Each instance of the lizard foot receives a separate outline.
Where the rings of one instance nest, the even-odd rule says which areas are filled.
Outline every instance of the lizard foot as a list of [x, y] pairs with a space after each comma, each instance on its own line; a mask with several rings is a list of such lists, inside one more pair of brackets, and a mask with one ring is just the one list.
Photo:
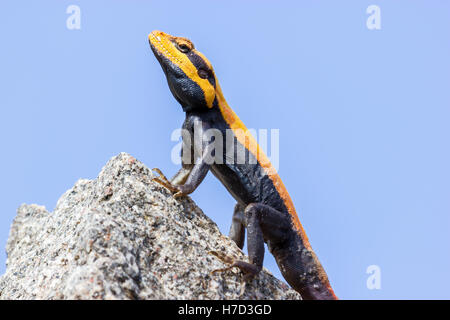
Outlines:
[[213, 274], [220, 272], [224, 272], [230, 270], [235, 267], [239, 269], [243, 272], [245, 281], [248, 281], [254, 278], [258, 274], [261, 269], [255, 265], [241, 260], [237, 260], [231, 257], [227, 256], [220, 252], [214, 251], [210, 251], [209, 253], [215, 256], [225, 263], [230, 265], [224, 268], [216, 269], [210, 273]]
[[154, 177], [152, 180], [160, 184], [165, 187], [174, 194], [174, 198], [178, 198], [184, 196], [185, 194], [181, 191], [179, 186], [175, 185], [172, 184], [162, 172], [161, 170], [157, 168], [153, 168], [152, 171], [154, 171], [158, 173], [160, 177]]

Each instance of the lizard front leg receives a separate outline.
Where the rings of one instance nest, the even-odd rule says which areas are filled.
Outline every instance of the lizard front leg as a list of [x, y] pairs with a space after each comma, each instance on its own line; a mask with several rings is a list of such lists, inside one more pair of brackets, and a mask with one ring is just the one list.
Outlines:
[[157, 182], [165, 186], [171, 191], [175, 193], [174, 196], [176, 198], [192, 193], [198, 187], [205, 177], [209, 170], [211, 165], [211, 154], [214, 149], [214, 145], [209, 143], [204, 149], [201, 157], [196, 160], [196, 163], [182, 171], [180, 170], [177, 175], [173, 178], [172, 182], [163, 176], [159, 169], [154, 170], [160, 173], [160, 177], [153, 179]]
[[[189, 170], [185, 170], [181, 169], [172, 181], [168, 180], [162, 173], [159, 169], [155, 168], [153, 170], [159, 173], [159, 177], [152, 178], [153, 180], [159, 183], [168, 189], [174, 194], [174, 199], [182, 196], [187, 195], [193, 192], [203, 180], [209, 170], [210, 165], [200, 159], [200, 161], [196, 164]], [[183, 180], [186, 183], [182, 184]]]
[[152, 171], [156, 171], [159, 175], [158, 177], [154, 177], [153, 180], [154, 181], [162, 185], [168, 189], [173, 193], [175, 193], [179, 191], [178, 187], [176, 186], [184, 184], [192, 171], [194, 167], [194, 165], [188, 164], [187, 165], [183, 164], [183, 166], [170, 180], [163, 174], [161, 170], [157, 168], [153, 168]]
[[180, 185], [184, 184], [191, 173], [194, 167], [194, 165], [192, 164], [183, 164], [182, 168], [174, 175], [170, 181], [172, 185]]

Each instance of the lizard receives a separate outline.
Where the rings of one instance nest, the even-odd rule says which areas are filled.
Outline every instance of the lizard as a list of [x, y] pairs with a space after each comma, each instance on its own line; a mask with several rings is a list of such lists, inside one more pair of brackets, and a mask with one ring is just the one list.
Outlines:
[[[327, 275], [312, 247], [297, 214], [292, 201], [280, 177], [261, 148], [240, 119], [227, 103], [210, 62], [187, 38], [174, 36], [155, 30], [148, 35], [150, 47], [163, 70], [171, 93], [180, 104], [186, 115], [182, 128], [187, 134], [182, 134], [182, 166], [172, 179], [166, 178], [159, 168], [154, 169], [159, 175], [155, 180], [173, 192], [175, 198], [191, 194], [201, 183], [209, 171], [221, 182], [237, 202], [235, 206], [229, 235], [239, 248], [243, 248], [246, 229], [249, 262], [232, 259], [229, 263], [229, 267], [221, 270], [237, 267], [243, 272], [245, 281], [251, 279], [262, 270], [264, 255], [264, 242], [274, 257], [283, 276], [290, 286], [306, 300], [338, 300], [331, 286]], [[187, 150], [189, 154], [183, 154]]]

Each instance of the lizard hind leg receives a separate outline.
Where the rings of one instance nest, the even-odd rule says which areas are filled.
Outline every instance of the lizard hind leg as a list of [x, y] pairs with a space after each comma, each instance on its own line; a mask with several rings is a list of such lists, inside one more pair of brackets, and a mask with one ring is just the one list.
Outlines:
[[287, 238], [288, 231], [290, 226], [290, 220], [286, 215], [267, 205], [259, 203], [251, 203], [244, 209], [245, 222], [247, 229], [247, 246], [250, 263], [243, 261], [230, 258], [224, 258], [217, 255], [221, 260], [230, 265], [226, 268], [213, 271], [213, 273], [221, 271], [225, 271], [235, 267], [239, 268], [244, 274], [245, 280], [250, 280], [259, 273], [262, 269], [264, 257], [264, 245], [265, 239], [269, 241], [273, 244], [277, 244], [284, 243]]
[[231, 227], [230, 226], [229, 236], [236, 244], [240, 249], [242, 249], [244, 245], [245, 235], [245, 222], [244, 209], [240, 204], [236, 204], [234, 210]]

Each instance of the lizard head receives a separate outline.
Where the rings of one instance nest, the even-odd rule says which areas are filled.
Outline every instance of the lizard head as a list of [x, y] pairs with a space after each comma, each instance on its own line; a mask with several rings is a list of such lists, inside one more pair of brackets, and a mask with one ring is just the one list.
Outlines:
[[166, 76], [170, 90], [179, 103], [182, 105], [184, 110], [186, 111], [212, 108], [216, 95], [216, 78], [212, 67], [210, 63], [203, 54], [196, 50], [192, 42], [185, 38], [172, 36], [161, 31], [153, 31], [148, 37], [151, 48], [162, 68]]

